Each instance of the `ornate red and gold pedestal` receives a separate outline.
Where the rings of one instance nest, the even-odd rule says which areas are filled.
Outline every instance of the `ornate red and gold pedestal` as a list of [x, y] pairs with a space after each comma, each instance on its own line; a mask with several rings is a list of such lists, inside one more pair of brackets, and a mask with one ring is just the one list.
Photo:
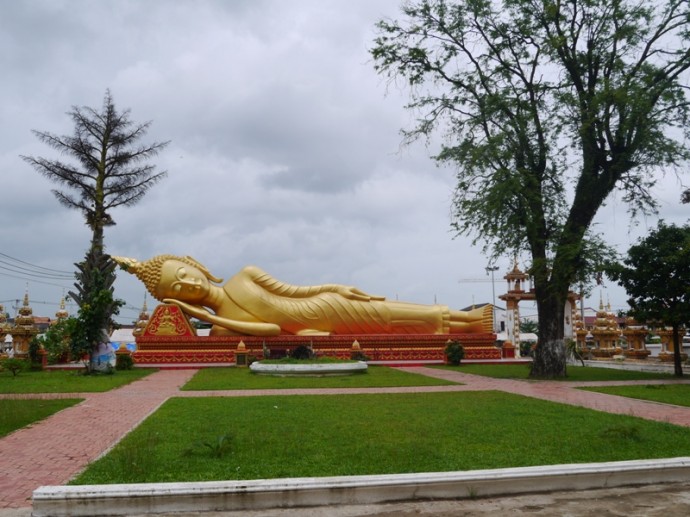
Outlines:
[[459, 341], [465, 347], [465, 360], [480, 359], [501, 360], [501, 352], [495, 345], [495, 334], [437, 335], [355, 335], [307, 336], [284, 335], [269, 337], [247, 336], [198, 336], [187, 317], [177, 306], [164, 304], [156, 307], [144, 331], [136, 337], [137, 349], [133, 356], [137, 364], [234, 363], [236, 350], [240, 342], [244, 343], [248, 358], [262, 359], [266, 350], [270, 350], [273, 356], [280, 356], [302, 345], [310, 346], [317, 355], [350, 359], [354, 341], [358, 343], [360, 352], [373, 361], [388, 361], [443, 360], [446, 343], [449, 339]]

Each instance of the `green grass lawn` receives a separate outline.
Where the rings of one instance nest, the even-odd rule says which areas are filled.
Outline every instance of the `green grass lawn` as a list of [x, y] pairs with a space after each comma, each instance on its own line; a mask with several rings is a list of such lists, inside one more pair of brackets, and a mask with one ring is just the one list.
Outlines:
[[[565, 381], [602, 381], [667, 379], [674, 378], [669, 374], [621, 370], [610, 368], [587, 367], [568, 365], [567, 370], [568, 375]], [[529, 364], [462, 364], [458, 366], [439, 365], [434, 367], [495, 378], [510, 379], [529, 379]]]
[[586, 389], [592, 391], [621, 396], [682, 406], [690, 407], [690, 385], [684, 384], [672, 384], [667, 385], [648, 385], [626, 386], [594, 387]]
[[311, 388], [387, 387], [398, 386], [424, 386], [447, 385], [456, 383], [428, 377], [381, 366], [370, 366], [366, 373], [342, 376], [304, 377], [280, 377], [254, 374], [247, 368], [230, 367], [226, 368], [207, 368], [199, 370], [195, 375], [182, 389], [191, 391], [204, 390], [268, 389]]
[[153, 373], [155, 369], [143, 368], [136, 368], [131, 370], [121, 370], [111, 374], [83, 375], [81, 370], [58, 370], [32, 371], [22, 372], [14, 378], [10, 372], [0, 372], [0, 393], [68, 393], [91, 392], [104, 392], [131, 382]]
[[625, 415], [616, 415], [498, 392], [440, 393], [311, 396], [267, 396], [232, 398], [175, 398], [168, 401], [108, 454], [91, 465], [72, 483], [91, 484], [247, 479], [446, 471], [684, 456], [690, 455], [690, 429], [664, 423], [648, 421]]
[[43, 419], [63, 409], [76, 404], [83, 399], [62, 399], [44, 400], [23, 399], [19, 400], [0, 400], [0, 438], [16, 430]]

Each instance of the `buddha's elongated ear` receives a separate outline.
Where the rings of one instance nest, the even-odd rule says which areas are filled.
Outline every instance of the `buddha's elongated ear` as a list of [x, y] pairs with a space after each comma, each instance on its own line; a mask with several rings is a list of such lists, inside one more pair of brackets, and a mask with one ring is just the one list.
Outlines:
[[211, 274], [207, 267], [202, 264], [191, 256], [185, 256], [184, 259], [199, 269], [207, 278], [213, 282], [218, 283], [222, 283], [224, 279], [215, 276]]

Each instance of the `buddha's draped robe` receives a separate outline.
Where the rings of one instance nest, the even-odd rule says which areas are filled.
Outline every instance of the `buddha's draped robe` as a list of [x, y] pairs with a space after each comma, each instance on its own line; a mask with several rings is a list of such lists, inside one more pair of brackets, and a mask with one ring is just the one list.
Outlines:
[[443, 305], [423, 305], [382, 300], [363, 301], [350, 299], [337, 293], [338, 286], [333, 284], [314, 286], [294, 286], [277, 280], [254, 265], [244, 268], [224, 285], [223, 289], [236, 305], [252, 315], [259, 321], [278, 324], [284, 333], [295, 334], [301, 331], [310, 330], [340, 334], [445, 334], [449, 332], [450, 315], [449, 308]]

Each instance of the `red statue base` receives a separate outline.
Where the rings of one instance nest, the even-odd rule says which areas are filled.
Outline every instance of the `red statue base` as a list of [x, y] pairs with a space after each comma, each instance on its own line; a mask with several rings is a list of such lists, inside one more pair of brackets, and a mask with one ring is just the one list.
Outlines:
[[372, 361], [441, 361], [445, 360], [444, 349], [449, 340], [455, 340], [462, 344], [465, 350], [465, 360], [501, 360], [501, 351], [495, 345], [495, 334], [411, 335], [350, 335], [306, 336], [284, 335], [272, 337], [242, 336], [224, 336], [220, 337], [198, 336], [186, 316], [177, 306], [164, 304], [157, 306], [143, 333], [136, 338], [137, 350], [133, 356], [136, 363], [143, 364], [236, 363], [235, 353], [241, 341], [244, 345], [247, 359], [263, 359], [266, 350], [274, 358], [283, 356], [301, 345], [310, 346], [318, 356], [327, 356], [349, 359], [360, 354]]

